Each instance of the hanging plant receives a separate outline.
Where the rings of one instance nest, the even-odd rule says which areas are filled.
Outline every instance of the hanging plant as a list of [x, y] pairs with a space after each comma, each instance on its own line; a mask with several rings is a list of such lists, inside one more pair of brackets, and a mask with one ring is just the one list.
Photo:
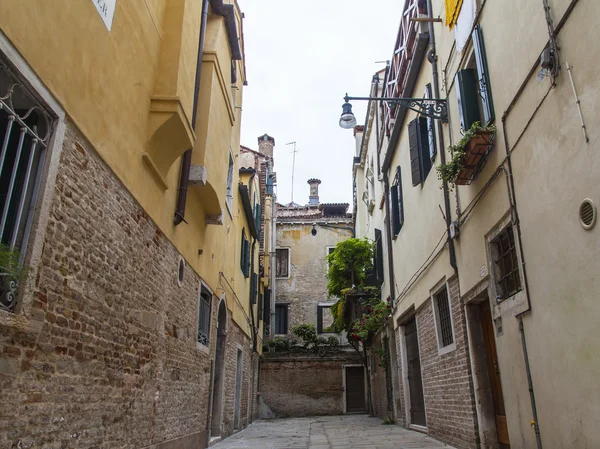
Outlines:
[[[452, 189], [458, 184], [467, 184], [476, 173], [475, 169], [481, 158], [487, 154], [486, 152], [476, 153], [476, 157], [469, 158], [469, 153], [473, 150], [474, 146], [482, 144], [486, 146], [486, 151], [488, 151], [487, 147], [493, 143], [493, 137], [487, 137], [496, 133], [496, 125], [481, 126], [480, 122], [475, 122], [471, 127], [457, 143], [449, 147], [451, 158], [447, 163], [438, 165], [436, 169], [439, 179], [448, 183]], [[474, 159], [467, 165], [466, 163], [467, 159]]]

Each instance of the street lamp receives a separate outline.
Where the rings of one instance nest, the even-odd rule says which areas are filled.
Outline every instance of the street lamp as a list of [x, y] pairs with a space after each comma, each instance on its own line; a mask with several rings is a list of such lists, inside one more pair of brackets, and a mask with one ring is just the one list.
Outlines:
[[357, 125], [356, 119], [352, 111], [352, 105], [347, 101], [343, 104], [343, 111], [340, 118], [339, 122], [339, 126], [344, 129], [350, 129]]
[[381, 101], [386, 102], [390, 105], [398, 105], [414, 111], [424, 116], [434, 119], [441, 120], [447, 123], [447, 103], [445, 99], [417, 98], [396, 98], [374, 97], [349, 97], [347, 93], [344, 98], [343, 111], [339, 123], [340, 127], [344, 129], [350, 129], [357, 125], [356, 119], [352, 111], [352, 107], [349, 101], [358, 100]]

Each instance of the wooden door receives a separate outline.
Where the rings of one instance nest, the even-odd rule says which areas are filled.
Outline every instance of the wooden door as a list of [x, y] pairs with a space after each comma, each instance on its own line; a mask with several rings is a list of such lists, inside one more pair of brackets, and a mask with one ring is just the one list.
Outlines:
[[410, 397], [410, 418], [411, 424], [426, 426], [426, 421], [421, 371], [416, 321], [413, 319], [405, 325], [406, 352], [407, 356], [408, 372], [408, 378]]
[[488, 368], [496, 424], [498, 440], [502, 448], [509, 448], [510, 444], [506, 418], [505, 408], [499, 370], [494, 332], [489, 301], [485, 300], [481, 305], [481, 311], [483, 335], [487, 354]]
[[349, 366], [345, 368], [346, 372], [346, 383], [345, 387], [346, 401], [346, 412], [349, 413], [365, 412], [365, 387], [364, 370], [363, 366]]

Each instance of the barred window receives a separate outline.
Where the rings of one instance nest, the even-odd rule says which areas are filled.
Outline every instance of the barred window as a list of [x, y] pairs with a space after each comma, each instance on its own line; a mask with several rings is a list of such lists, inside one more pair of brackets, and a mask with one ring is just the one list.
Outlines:
[[35, 96], [8, 63], [4, 62], [0, 56], [0, 231], [1, 249], [7, 256], [3, 267], [0, 267], [0, 310], [14, 311], [21, 269], [30, 234], [43, 164], [47, 147], [55, 125], [55, 120], [35, 98]]
[[438, 340], [440, 348], [444, 348], [453, 344], [454, 342], [450, 304], [446, 285], [442, 290], [434, 296], [437, 319]]
[[198, 323], [197, 342], [208, 347], [210, 334], [211, 311], [211, 303], [212, 295], [210, 291], [203, 286], [202, 286], [199, 300], [198, 319]]
[[497, 294], [500, 298], [505, 299], [515, 294], [522, 289], [515, 242], [512, 225], [508, 225], [491, 243], [492, 255], [494, 266], [494, 276]]

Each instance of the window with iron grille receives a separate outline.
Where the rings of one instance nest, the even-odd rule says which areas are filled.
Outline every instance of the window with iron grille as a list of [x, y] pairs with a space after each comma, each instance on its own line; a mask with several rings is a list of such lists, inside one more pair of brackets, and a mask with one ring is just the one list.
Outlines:
[[0, 220], [0, 238], [3, 252], [10, 255], [5, 267], [0, 267], [0, 309], [14, 312], [19, 279], [31, 229], [42, 169], [47, 147], [54, 129], [56, 121], [37, 100], [35, 96], [8, 63], [4, 62], [0, 54]]
[[289, 277], [289, 248], [276, 248], [276, 278], [285, 278]]
[[452, 325], [451, 312], [447, 287], [445, 285], [442, 290], [434, 296], [436, 312], [438, 336], [438, 341], [440, 348], [443, 348], [452, 345], [454, 342], [453, 329]]
[[212, 295], [210, 291], [203, 286], [202, 286], [199, 300], [198, 319], [198, 323], [197, 342], [207, 347], [209, 343], [210, 332], [211, 310], [211, 303]]
[[494, 267], [494, 276], [496, 287], [496, 293], [500, 298], [505, 299], [515, 294], [522, 289], [518, 262], [514, 235], [512, 225], [509, 225], [501, 231], [499, 235], [494, 238], [491, 243], [491, 249]]

